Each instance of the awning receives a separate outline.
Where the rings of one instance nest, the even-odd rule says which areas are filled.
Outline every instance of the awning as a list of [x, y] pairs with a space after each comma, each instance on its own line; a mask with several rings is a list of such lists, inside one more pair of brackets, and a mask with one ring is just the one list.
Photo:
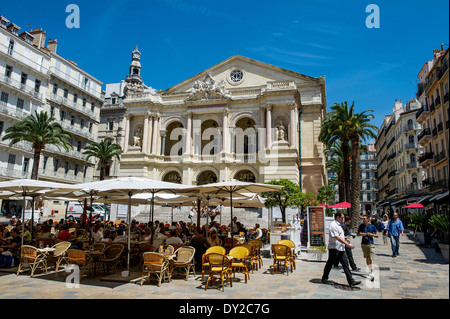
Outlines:
[[418, 200], [419, 203], [421, 203], [421, 202], [426, 200], [433, 196], [434, 195], [427, 195], [423, 197]]
[[449, 195], [449, 191], [447, 191], [443, 193], [437, 196], [436, 196], [434, 200], [437, 201], [442, 199]]
[[392, 205], [396, 205], [400, 203], [402, 203], [406, 201], [406, 199], [402, 199], [397, 201], [396, 201], [391, 204]]

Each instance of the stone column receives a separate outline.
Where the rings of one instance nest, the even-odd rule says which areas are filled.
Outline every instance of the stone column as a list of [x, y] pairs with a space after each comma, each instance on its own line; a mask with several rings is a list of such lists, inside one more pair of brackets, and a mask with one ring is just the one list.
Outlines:
[[229, 146], [229, 133], [228, 120], [229, 110], [230, 109], [226, 108], [223, 113], [223, 132], [222, 149], [223, 153], [230, 153]]
[[192, 136], [192, 119], [193, 115], [192, 112], [188, 112], [186, 132], [185, 145], [185, 154], [189, 156], [191, 155]]
[[161, 131], [162, 142], [161, 147], [161, 155], [165, 156], [165, 150], [166, 142], [167, 130], [162, 130], [164, 131]]
[[291, 147], [295, 147], [296, 145], [296, 131], [297, 133], [296, 126], [296, 122], [297, 124], [296, 118], [297, 120], [296, 112], [296, 108], [297, 104], [296, 103], [292, 103], [290, 106], [290, 145]]
[[144, 122], [143, 135], [142, 146], [141, 148], [143, 153], [147, 153], [148, 135], [148, 130], [150, 113], [148, 111], [145, 115]]
[[268, 104], [270, 105], [266, 105], [266, 132], [267, 136], [266, 141], [266, 146], [267, 148], [271, 148], [272, 144], [272, 120], [271, 115], [272, 105]]
[[146, 146], [145, 144], [146, 149], [146, 153], [149, 154], [151, 153], [152, 138], [153, 132], [153, 114], [150, 112], [148, 112], [149, 121], [148, 134], [148, 141]]
[[126, 114], [125, 116], [126, 120], [125, 127], [124, 147], [124, 152], [125, 154], [128, 150], [129, 142], [129, 138], [130, 122], [131, 116], [130, 114]]
[[153, 131], [152, 145], [152, 149], [151, 153], [154, 155], [158, 155], [157, 144], [157, 142], [159, 138], [158, 130], [159, 118], [159, 114], [155, 114], [154, 116]]

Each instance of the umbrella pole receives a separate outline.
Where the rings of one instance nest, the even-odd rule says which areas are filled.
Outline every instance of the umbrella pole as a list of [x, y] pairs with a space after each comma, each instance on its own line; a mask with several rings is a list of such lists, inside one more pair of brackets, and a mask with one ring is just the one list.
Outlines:
[[130, 266], [130, 262], [131, 244], [131, 221], [131, 199], [132, 193], [131, 191], [127, 194], [129, 195], [128, 212], [128, 222], [129, 220], [128, 227], [128, 250], [127, 263], [127, 267], [128, 273], [129, 275]]
[[92, 237], [92, 212], [93, 206], [92, 208], [93, 202], [93, 194], [91, 190], [90, 199], [90, 203], [89, 220], [89, 245], [91, 245]]
[[151, 221], [154, 222], [154, 197], [155, 193], [153, 191], [152, 193], [152, 202], [151, 217]]
[[32, 197], [31, 215], [31, 222], [30, 226], [31, 236], [33, 238], [34, 222], [34, 208], [35, 200], [35, 196]]
[[230, 201], [231, 217], [231, 239], [232, 237], [231, 242], [231, 248], [233, 248], [234, 237], [233, 224], [233, 209], [232, 196], [232, 192], [230, 189]]
[[[22, 226], [21, 243], [21, 247], [23, 247], [24, 243], [24, 235], [25, 219], [25, 215], [26, 197], [26, 193], [27, 192], [23, 191], [23, 198], [24, 202], [22, 210]], [[21, 250], [21, 256], [22, 254], [22, 248]]]
[[198, 211], [197, 218], [197, 227], [200, 227], [200, 218], [201, 210], [200, 212], [201, 206], [201, 200], [199, 196], [197, 199], [197, 213]]

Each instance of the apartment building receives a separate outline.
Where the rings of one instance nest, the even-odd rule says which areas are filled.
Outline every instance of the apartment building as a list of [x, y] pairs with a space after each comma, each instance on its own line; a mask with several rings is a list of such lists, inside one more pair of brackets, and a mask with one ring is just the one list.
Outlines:
[[424, 149], [424, 153], [419, 159], [420, 164], [425, 171], [425, 178], [422, 185], [434, 196], [430, 196], [425, 202], [427, 211], [442, 212], [449, 212], [448, 202], [449, 180], [449, 120], [450, 116], [449, 111], [449, 73], [448, 69], [449, 61], [449, 53], [441, 45], [441, 50], [433, 50], [433, 59], [425, 63], [418, 75], [419, 80], [417, 97], [422, 103], [421, 107], [416, 113], [417, 122], [423, 126], [423, 130], [418, 137], [418, 142]]
[[418, 137], [422, 129], [421, 125], [417, 123], [415, 115], [417, 111], [422, 106], [418, 100], [408, 101], [404, 106], [401, 100], [396, 100], [394, 106], [392, 114], [385, 117], [385, 119], [379, 131], [375, 145], [377, 152], [378, 169], [379, 203], [383, 211], [389, 206], [396, 208], [403, 207], [406, 203], [415, 201], [425, 195], [425, 191], [422, 186], [422, 181], [425, 175], [424, 171], [418, 164], [419, 157], [423, 155], [423, 149], [421, 145], [417, 143]]
[[377, 213], [378, 189], [377, 174], [378, 176], [377, 168], [377, 164], [376, 151], [374, 144], [367, 144], [367, 153], [360, 156], [360, 181], [361, 185], [360, 192], [360, 201], [361, 209], [362, 213], [370, 215], [376, 213]]
[[[51, 145], [47, 145], [40, 158], [39, 179], [69, 183], [87, 182], [92, 180], [95, 169], [93, 160], [86, 162], [82, 152], [87, 145], [97, 140], [100, 108], [103, 104], [102, 83], [79, 67], [76, 63], [57, 54], [58, 41], [50, 39], [46, 42], [46, 30], [38, 29], [21, 32], [21, 28], [0, 14], [0, 137], [4, 136], [6, 129], [34, 112], [46, 111], [54, 117], [71, 136], [71, 142], [73, 149], [67, 152]], [[9, 141], [0, 142], [0, 180], [23, 178], [30, 178], [33, 161], [33, 149], [29, 143], [22, 142], [9, 147]], [[55, 201], [45, 206], [46, 212], [61, 212], [65, 210], [64, 202]]]

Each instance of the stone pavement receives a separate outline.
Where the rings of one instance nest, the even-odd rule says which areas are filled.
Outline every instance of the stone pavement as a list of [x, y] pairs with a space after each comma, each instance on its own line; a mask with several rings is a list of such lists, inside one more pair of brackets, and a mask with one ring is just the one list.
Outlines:
[[325, 262], [307, 262], [305, 251], [297, 260], [297, 269], [288, 275], [276, 272], [273, 276], [271, 270], [272, 260], [265, 257], [263, 267], [252, 274], [247, 284], [243, 283], [243, 275], [238, 275], [232, 287], [226, 286], [223, 293], [217, 283], [206, 291], [199, 275], [195, 277], [191, 275], [188, 281], [181, 279], [173, 279], [171, 283], [164, 282], [160, 287], [148, 282], [142, 286], [132, 283], [106, 281], [93, 278], [84, 277], [79, 288], [66, 287], [65, 279], [66, 273], [62, 272], [31, 278], [26, 273], [18, 276], [0, 269], [0, 299], [20, 298], [29, 299], [53, 298], [62, 299], [208, 299], [325, 299], [398, 299], [402, 298], [423, 299], [449, 299], [449, 267], [444, 261], [440, 253], [436, 253], [435, 248], [426, 248], [415, 245], [412, 236], [406, 234], [401, 238], [400, 255], [396, 258], [391, 257], [390, 245], [384, 246], [381, 238], [376, 239], [375, 260], [377, 267], [375, 282], [371, 282], [365, 278], [365, 263], [359, 243], [359, 238], [354, 239], [354, 258], [361, 271], [354, 273], [354, 279], [363, 281], [360, 286], [349, 288], [342, 269], [333, 269], [329, 277], [335, 284], [322, 284], [320, 280]]

